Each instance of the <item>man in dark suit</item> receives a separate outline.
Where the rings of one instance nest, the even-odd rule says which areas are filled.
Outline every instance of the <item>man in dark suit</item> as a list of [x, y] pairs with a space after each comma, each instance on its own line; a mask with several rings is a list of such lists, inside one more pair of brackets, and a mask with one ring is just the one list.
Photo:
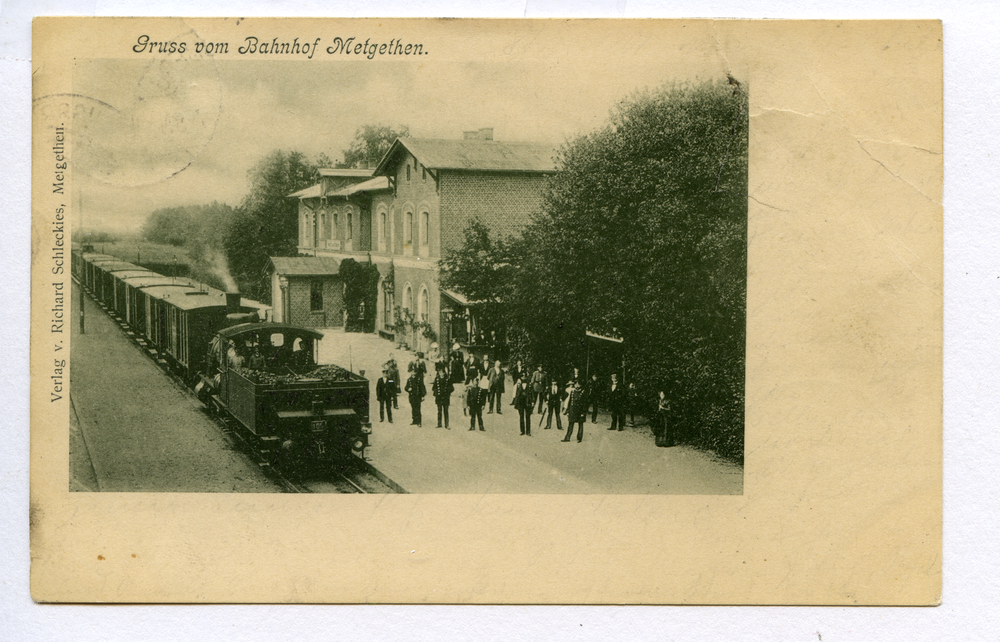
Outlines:
[[518, 379], [515, 383], [513, 395], [512, 404], [518, 411], [520, 419], [520, 434], [530, 436], [531, 418], [533, 404], [533, 400], [529, 389], [522, 379]]
[[548, 377], [544, 370], [542, 365], [538, 365], [536, 371], [531, 375], [530, 384], [533, 403], [537, 401], [537, 412], [541, 414], [544, 410], [543, 403], [543, 395], [548, 385]]
[[621, 385], [615, 372], [611, 376], [611, 383], [607, 393], [607, 402], [608, 408], [611, 414], [611, 424], [608, 430], [612, 430], [623, 431], [625, 420], [625, 390]]
[[598, 376], [596, 373], [591, 375], [591, 378], [587, 388], [588, 408], [592, 413], [591, 417], [592, 423], [596, 423], [598, 410], [599, 384]]
[[492, 414], [495, 408], [497, 414], [502, 414], [501, 405], [501, 397], [505, 390], [505, 373], [502, 369], [500, 360], [495, 360], [487, 375], [489, 383], [489, 409], [488, 414]]
[[383, 370], [382, 377], [379, 378], [376, 385], [376, 397], [379, 403], [380, 422], [384, 422], [387, 414], [389, 423], [393, 423], [392, 414], [393, 401], [398, 391], [396, 382], [391, 379], [387, 370]]
[[587, 413], [587, 396], [586, 392], [580, 384], [574, 384], [572, 381], [567, 384], [567, 391], [568, 393], [565, 413], [568, 415], [568, 422], [567, 433], [562, 442], [569, 442], [572, 436], [574, 424], [579, 424], [579, 428], [577, 438], [577, 443], [582, 442], [583, 436], [583, 428]]
[[[558, 383], [553, 379], [548, 389], [543, 392], [544, 401], [547, 412], [547, 421], [545, 429], [551, 429], [553, 415], [555, 416], [558, 430], [563, 430], [561, 416], [563, 399], [566, 397], [566, 393], [560, 390]], [[540, 425], [546, 413], [543, 412], [540, 418]]]

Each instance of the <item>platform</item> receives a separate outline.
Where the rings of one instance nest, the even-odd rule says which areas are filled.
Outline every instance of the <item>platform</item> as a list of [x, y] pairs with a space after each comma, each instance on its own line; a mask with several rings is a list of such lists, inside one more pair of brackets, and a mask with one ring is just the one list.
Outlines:
[[[688, 447], [656, 448], [649, 427], [643, 422], [624, 431], [608, 431], [610, 417], [599, 413], [597, 423], [586, 423], [583, 443], [561, 441], [566, 432], [538, 428], [539, 415], [533, 415], [532, 437], [520, 437], [518, 413], [510, 404], [512, 385], [508, 379], [502, 415], [484, 413], [485, 432], [468, 432], [469, 417], [465, 417], [456, 391], [450, 410], [451, 430], [436, 428], [436, 407], [430, 394], [422, 403], [423, 427], [410, 426], [411, 412], [406, 394], [400, 395], [392, 424], [380, 422], [374, 390], [383, 363], [392, 355], [403, 374], [413, 355], [376, 336], [327, 328], [317, 354], [322, 363], [352, 364], [355, 372], [364, 369], [371, 382], [371, 416], [374, 428], [368, 453], [371, 464], [410, 493], [574, 493], [627, 494], [741, 494], [743, 489], [743, 468]], [[429, 391], [433, 373], [428, 373], [425, 383]]]

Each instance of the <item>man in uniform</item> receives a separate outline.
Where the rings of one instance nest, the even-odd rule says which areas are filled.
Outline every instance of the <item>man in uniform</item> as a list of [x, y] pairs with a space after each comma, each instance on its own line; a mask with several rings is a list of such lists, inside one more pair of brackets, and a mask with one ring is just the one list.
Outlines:
[[586, 392], [580, 384], [575, 384], [572, 381], [567, 384], [567, 394], [566, 413], [568, 416], [568, 422], [567, 433], [562, 442], [569, 442], [572, 436], [574, 424], [579, 424], [579, 428], [577, 438], [577, 443], [582, 442], [583, 434], [583, 428], [587, 413], [587, 396]]
[[418, 426], [422, 426], [422, 417], [421, 408], [422, 400], [426, 395], [426, 389], [422, 375], [412, 362], [409, 369], [411, 373], [408, 379], [405, 389], [408, 394], [411, 407], [412, 425]]
[[449, 412], [450, 400], [454, 387], [444, 362], [440, 362], [436, 364], [436, 376], [432, 384], [432, 391], [437, 407], [437, 427], [442, 428], [442, 415], [443, 417], [443, 427], [449, 430]]
[[483, 408], [486, 402], [488, 381], [484, 376], [480, 381], [473, 380], [467, 388], [466, 395], [470, 416], [470, 431], [474, 431], [478, 417], [479, 431], [485, 431], [482, 414]]

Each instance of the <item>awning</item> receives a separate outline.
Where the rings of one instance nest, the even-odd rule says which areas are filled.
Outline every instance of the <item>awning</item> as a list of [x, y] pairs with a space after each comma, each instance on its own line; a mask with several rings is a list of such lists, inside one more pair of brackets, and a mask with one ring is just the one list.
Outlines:
[[449, 290], [445, 289], [441, 289], [441, 293], [450, 298], [460, 305], [465, 307], [469, 307], [479, 303], [470, 301], [462, 295], [456, 292]]
[[603, 335], [587, 330], [586, 332], [586, 336], [595, 339], [608, 341], [616, 343], [624, 343], [622, 338]]

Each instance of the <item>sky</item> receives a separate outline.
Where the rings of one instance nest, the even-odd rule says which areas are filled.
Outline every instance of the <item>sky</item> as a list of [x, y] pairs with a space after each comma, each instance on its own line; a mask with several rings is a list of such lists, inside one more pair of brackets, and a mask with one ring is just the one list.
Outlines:
[[322, 152], [336, 162], [362, 124], [407, 125], [413, 137], [461, 138], [463, 131], [493, 126], [495, 140], [547, 142], [556, 145], [605, 125], [613, 106], [636, 91], [685, 80], [725, 78], [725, 65], [710, 46], [687, 52], [678, 47], [674, 61], [638, 66], [630, 55], [604, 56], [597, 52], [587, 64], [567, 64], [557, 57], [548, 64], [516, 59], [500, 63], [447, 60], [432, 62], [217, 60], [205, 57], [177, 60], [79, 59], [74, 66], [73, 91], [76, 96], [73, 126], [74, 199], [82, 215], [76, 223], [90, 230], [137, 231], [149, 213], [158, 208], [218, 201], [237, 206], [248, 189], [247, 171], [271, 150], [300, 151], [312, 159]]

